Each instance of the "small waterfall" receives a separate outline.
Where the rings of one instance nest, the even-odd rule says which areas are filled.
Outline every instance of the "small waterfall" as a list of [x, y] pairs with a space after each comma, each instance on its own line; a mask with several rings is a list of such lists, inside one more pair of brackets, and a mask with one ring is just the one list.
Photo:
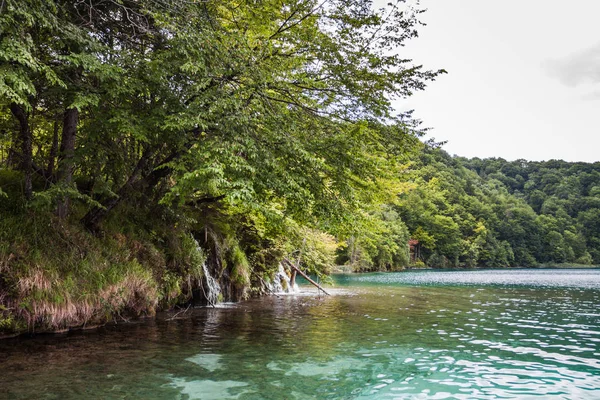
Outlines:
[[[211, 276], [206, 263], [206, 259], [204, 256], [204, 261], [202, 262], [202, 266], [204, 277], [206, 284], [206, 291], [204, 290], [205, 288], [200, 284], [209, 305], [214, 306], [218, 303], [221, 292], [220, 286], [218, 282], [215, 278]], [[192, 236], [192, 238], [195, 242], [197, 251], [201, 254], [205, 254], [197, 240]]]
[[269, 288], [273, 293], [294, 293], [299, 291], [298, 285], [294, 283], [294, 287], [291, 288], [290, 279], [285, 270], [282, 264], [279, 264], [279, 268], [275, 275], [272, 283]]
[[206, 280], [207, 293], [205, 293], [205, 296], [209, 305], [213, 306], [217, 304], [219, 300], [220, 294], [220, 286], [217, 280], [211, 276], [208, 270], [206, 263], [205, 262], [202, 266], [204, 274], [205, 282]]

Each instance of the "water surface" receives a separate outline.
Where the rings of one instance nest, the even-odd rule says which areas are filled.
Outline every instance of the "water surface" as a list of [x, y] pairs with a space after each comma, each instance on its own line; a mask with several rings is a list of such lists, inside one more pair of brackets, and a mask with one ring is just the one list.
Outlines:
[[304, 287], [306, 294], [295, 296], [273, 296], [233, 305], [191, 310], [171, 320], [159, 319], [106, 327], [97, 331], [0, 342], [0, 398], [31, 399], [99, 398], [118, 399], [322, 399], [483, 398], [600, 398], [600, 270], [482, 270], [478, 271], [429, 271], [335, 276], [335, 296], [316, 298], [314, 288]]

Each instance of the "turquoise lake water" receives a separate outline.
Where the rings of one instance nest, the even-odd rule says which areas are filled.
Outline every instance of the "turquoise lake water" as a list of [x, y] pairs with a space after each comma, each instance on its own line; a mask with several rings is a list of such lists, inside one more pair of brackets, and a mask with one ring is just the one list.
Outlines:
[[600, 270], [563, 270], [516, 270], [426, 271], [379, 274], [337, 275], [332, 297], [317, 297], [315, 289], [305, 285], [301, 295], [272, 296], [240, 303], [190, 310], [169, 321], [166, 315], [156, 319], [105, 327], [96, 331], [0, 341], [0, 398], [29, 399], [311, 399], [418, 399], [529, 398], [600, 399]]

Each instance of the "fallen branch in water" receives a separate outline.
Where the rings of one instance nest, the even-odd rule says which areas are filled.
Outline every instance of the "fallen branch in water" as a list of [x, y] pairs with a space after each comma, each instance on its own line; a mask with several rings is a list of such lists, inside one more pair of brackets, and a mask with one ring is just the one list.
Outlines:
[[187, 308], [184, 310], [182, 310], [177, 313], [171, 317], [166, 319], [166, 321], [170, 321], [175, 319], [178, 316], [183, 313], [186, 313], [189, 309], [191, 305], [190, 303]]
[[298, 268], [286, 258], [282, 260], [291, 268], [297, 272], [312, 284], [322, 291], [327, 295], [330, 295], [323, 287], [313, 280], [306, 274]]

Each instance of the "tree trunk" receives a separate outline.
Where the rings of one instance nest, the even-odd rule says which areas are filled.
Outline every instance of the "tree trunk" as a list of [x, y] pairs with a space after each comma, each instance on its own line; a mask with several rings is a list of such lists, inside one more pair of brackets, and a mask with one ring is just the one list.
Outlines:
[[50, 177], [54, 173], [55, 161], [57, 156], [59, 139], [58, 140], [59, 130], [59, 119], [60, 118], [56, 117], [54, 123], [53, 139], [48, 159], [47, 172]]
[[[112, 209], [117, 206], [120, 202], [129, 197], [134, 190], [138, 190], [142, 191], [149, 196], [156, 185], [163, 179], [168, 176], [173, 172], [172, 168], [166, 165], [180, 157], [192, 146], [191, 142], [182, 149], [184, 150], [174, 151], [161, 161], [157, 162], [150, 162], [156, 153], [156, 150], [144, 149], [142, 155], [133, 171], [125, 184], [117, 191], [118, 197], [108, 199], [101, 203], [104, 208], [95, 207], [91, 210], [82, 218], [82, 222], [87, 229], [93, 232], [98, 231], [99, 225]], [[204, 202], [221, 200], [221, 196], [204, 200]]]
[[117, 192], [117, 197], [113, 197], [101, 202], [102, 207], [94, 207], [80, 220], [87, 229], [93, 232], [97, 232], [102, 221], [108, 214], [114, 208], [122, 201], [130, 196], [140, 179], [141, 171], [145, 169], [153, 153], [152, 151], [146, 150], [138, 161], [133, 171], [126, 182]]
[[148, 196], [154, 188], [162, 179], [170, 175], [174, 170], [170, 167], [165, 165], [181, 156], [184, 152], [177, 151], [172, 153], [159, 163], [157, 167], [153, 169], [150, 173], [143, 177], [145, 186], [144, 189]]
[[27, 200], [31, 200], [32, 196], [32, 177], [33, 173], [32, 144], [32, 134], [29, 125], [28, 116], [22, 106], [15, 103], [11, 103], [10, 108], [13, 114], [19, 122], [20, 126], [20, 140], [22, 156], [21, 167], [25, 175], [24, 178], [24, 193]]
[[[69, 108], [64, 112], [63, 126], [57, 175], [57, 182], [62, 185], [68, 186], [72, 183], [73, 169], [73, 161], [78, 120], [79, 115], [77, 108]], [[57, 216], [62, 219], [67, 218], [69, 206], [69, 199], [67, 195], [63, 199], [59, 200], [57, 207]]]

